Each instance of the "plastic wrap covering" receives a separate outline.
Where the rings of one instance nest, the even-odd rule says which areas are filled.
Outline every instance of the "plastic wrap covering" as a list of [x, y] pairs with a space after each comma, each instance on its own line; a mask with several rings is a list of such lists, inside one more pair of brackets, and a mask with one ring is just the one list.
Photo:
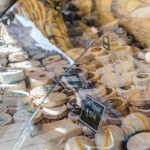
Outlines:
[[0, 148], [5, 150], [44, 150], [48, 149], [57, 150], [144, 150], [150, 149], [150, 118], [150, 60], [149, 39], [149, 1], [123, 0], [119, 1], [113, 0], [61, 0], [19, 0], [1, 17], [0, 30], [0, 87], [1, 91], [0, 98]]

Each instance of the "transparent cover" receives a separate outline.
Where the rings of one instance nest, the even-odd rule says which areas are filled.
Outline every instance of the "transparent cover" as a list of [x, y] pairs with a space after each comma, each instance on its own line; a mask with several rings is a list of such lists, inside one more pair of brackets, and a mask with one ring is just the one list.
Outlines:
[[84, 1], [80, 0], [19, 0], [1, 17], [0, 30], [0, 85], [1, 89], [0, 102], [0, 147], [4, 150], [68, 150], [141, 150], [150, 149], [150, 93], [149, 89], [150, 83], [150, 46], [149, 41], [150, 19], [150, 1], [146, 0], [141, 1], [135, 0], [88, 0]]

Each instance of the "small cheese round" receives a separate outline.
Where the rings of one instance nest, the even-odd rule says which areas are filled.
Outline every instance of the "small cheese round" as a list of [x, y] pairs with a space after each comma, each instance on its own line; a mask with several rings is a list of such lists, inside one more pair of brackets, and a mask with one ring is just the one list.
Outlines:
[[92, 150], [94, 148], [94, 144], [89, 138], [82, 136], [76, 136], [78, 137], [73, 137], [68, 140], [65, 145], [64, 150], [81, 150], [85, 149]]
[[47, 57], [42, 60], [42, 64], [45, 66], [46, 66], [53, 63], [61, 60], [61, 56], [59, 55], [55, 55], [53, 56]]
[[148, 90], [136, 90], [130, 95], [129, 100], [131, 105], [135, 106], [139, 107], [137, 106], [142, 106], [149, 105], [150, 103], [150, 91]]
[[133, 53], [132, 48], [129, 46], [122, 46], [120, 47], [115, 49], [114, 53], [116, 58], [118, 59], [122, 57], [127, 57], [128, 55], [132, 55]]
[[[27, 121], [31, 119], [31, 118], [34, 114], [37, 109], [35, 108], [30, 108], [28, 109], [22, 110], [15, 113], [13, 117], [15, 123], [17, 123]], [[39, 109], [36, 113], [36, 114], [34, 118], [33, 123], [39, 123], [37, 122], [41, 121], [42, 117], [43, 119], [42, 115], [42, 111]]]
[[106, 74], [101, 77], [101, 81], [106, 85], [109, 87], [115, 88], [128, 86], [131, 85], [132, 81], [131, 77], [129, 76], [124, 75], [120, 75], [116, 73], [109, 73], [107, 74]]
[[96, 61], [99, 62], [103, 67], [105, 63], [112, 60], [113, 58], [111, 53], [105, 52], [101, 52], [95, 56]]
[[122, 120], [122, 124], [121, 127], [124, 131], [127, 136], [139, 131], [144, 130], [149, 130], [150, 128], [150, 119], [145, 115], [141, 113], [133, 113], [127, 116]]
[[3, 92], [13, 91], [16, 90], [21, 90], [26, 91], [26, 85], [24, 79], [23, 81], [11, 84], [1, 84], [0, 87]]
[[35, 87], [44, 85], [49, 84], [51, 84], [53, 82], [53, 78], [46, 73], [44, 72], [36, 72], [38, 73], [33, 73], [33, 74], [29, 76], [29, 80], [30, 82], [31, 88], [35, 88]]
[[25, 79], [25, 75], [23, 70], [21, 69], [14, 69], [10, 68], [6, 68], [1, 72], [0, 77], [1, 83], [5, 84], [9, 84], [19, 82]]
[[46, 107], [49, 108], [59, 106], [64, 104], [68, 101], [67, 97], [64, 93], [60, 93], [56, 92], [54, 93], [50, 93], [45, 99], [45, 96], [40, 99], [36, 99], [33, 101], [37, 106], [41, 104], [42, 107]]
[[141, 73], [139, 74], [134, 76], [133, 79], [133, 83], [138, 86], [146, 86], [150, 81], [150, 75], [145, 73]]
[[[49, 85], [44, 85], [42, 86], [38, 86], [32, 89], [30, 92], [31, 97], [36, 98], [40, 98], [46, 96], [50, 91], [51, 89], [52, 91], [53, 92], [58, 92], [60, 90], [60, 86], [55, 85], [57, 86]], [[52, 89], [53, 87], [53, 91]]]
[[129, 72], [133, 71], [135, 67], [133, 63], [129, 61], [122, 61], [117, 64], [116, 65], [114, 69], [116, 73], [121, 74], [123, 74], [125, 72]]
[[20, 106], [25, 104], [31, 101], [30, 96], [29, 98], [29, 93], [24, 91], [18, 90], [14, 91], [11, 91], [3, 94], [2, 99], [2, 103], [7, 106]]
[[97, 148], [105, 150], [108, 149], [121, 149], [121, 144], [125, 135], [124, 134], [123, 130], [117, 126], [113, 125], [106, 125], [108, 126], [103, 126], [101, 130], [98, 131], [95, 135], [95, 143], [96, 147], [99, 147]]
[[13, 62], [17, 62], [26, 61], [24, 60], [28, 59], [28, 57], [26, 53], [24, 52], [16, 52], [18, 53], [13, 53], [8, 56], [8, 59], [10, 63]]
[[150, 138], [150, 133], [148, 132], [142, 132], [140, 133], [135, 135], [131, 137], [127, 143], [127, 149], [130, 150], [146, 150], [150, 149], [150, 142], [149, 144]]
[[42, 108], [43, 117], [47, 119], [58, 119], [66, 116], [68, 112], [67, 109], [66, 105], [62, 105], [62, 106], [53, 107], [49, 108]]

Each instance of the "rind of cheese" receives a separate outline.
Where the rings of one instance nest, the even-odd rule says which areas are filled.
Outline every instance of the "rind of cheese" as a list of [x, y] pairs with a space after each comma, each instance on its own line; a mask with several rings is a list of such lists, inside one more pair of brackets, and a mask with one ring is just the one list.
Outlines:
[[7, 68], [2, 71], [4, 72], [1, 72], [0, 77], [1, 83], [5, 84], [9, 84], [19, 82], [25, 79], [25, 75], [23, 70], [21, 69], [15, 69]]

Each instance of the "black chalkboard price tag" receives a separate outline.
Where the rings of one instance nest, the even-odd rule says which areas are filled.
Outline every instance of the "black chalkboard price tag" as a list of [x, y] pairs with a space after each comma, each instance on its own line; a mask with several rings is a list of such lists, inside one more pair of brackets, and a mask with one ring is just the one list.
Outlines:
[[68, 73], [63, 76], [61, 81], [65, 83], [67, 87], [73, 88], [76, 89], [76, 90], [81, 88], [82, 87], [79, 75], [74, 73]]
[[103, 46], [105, 49], [110, 51], [110, 41], [108, 36], [104, 36], [103, 39]]
[[84, 124], [94, 131], [97, 132], [100, 126], [101, 121], [103, 116], [106, 109], [105, 106], [96, 101], [94, 98], [88, 95], [87, 96], [85, 102], [81, 111], [80, 118], [79, 120]]

